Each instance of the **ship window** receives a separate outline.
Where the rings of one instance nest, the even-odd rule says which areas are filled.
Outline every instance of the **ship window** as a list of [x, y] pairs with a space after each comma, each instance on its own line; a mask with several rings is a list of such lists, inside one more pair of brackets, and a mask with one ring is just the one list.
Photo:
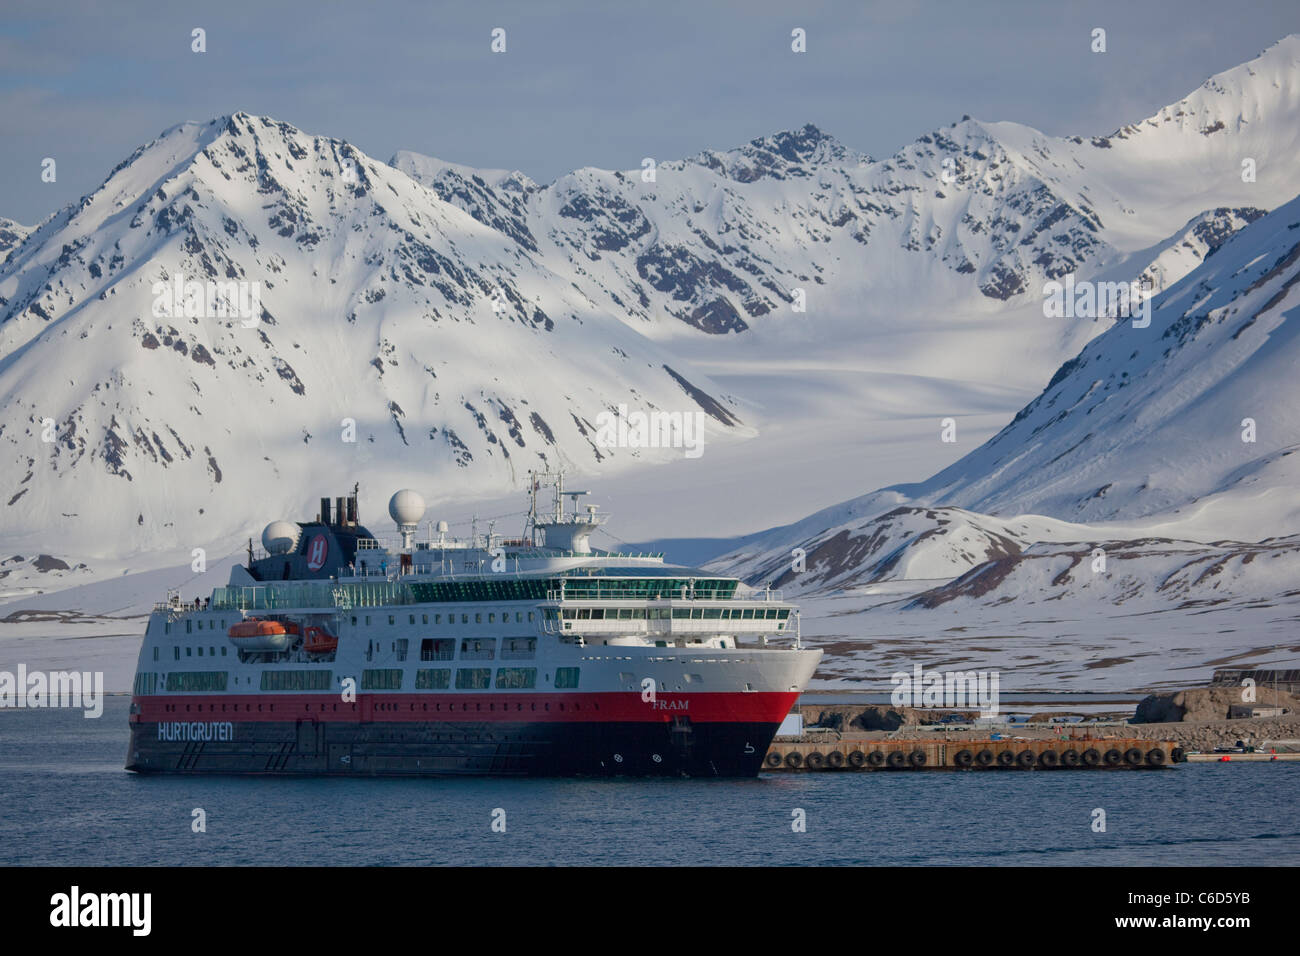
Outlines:
[[361, 688], [365, 690], [375, 690], [379, 689], [396, 690], [401, 688], [403, 671], [399, 669], [363, 669], [362, 675]]
[[153, 650], [153, 660], [159, 660], [159, 648], [155, 647]]
[[534, 618], [534, 614], [530, 611], [527, 616], [529, 623], [533, 622]]
[[461, 624], [468, 624], [469, 622], [468, 614], [461, 614]]
[[186, 649], [186, 656], [188, 657], [192, 656], [193, 647], [187, 646]]
[[522, 616], [521, 612], [515, 612], [515, 623], [522, 623]]
[[511, 667], [513, 668], [498, 668], [496, 679], [496, 689], [530, 689], [536, 687], [536, 668]]
[[450, 660], [454, 658], [454, 639], [431, 639], [427, 638], [421, 640], [420, 657], [421, 661]]
[[490, 687], [492, 673], [490, 668], [466, 668], [457, 670], [456, 679], [456, 689], [486, 689]]
[[448, 689], [450, 680], [450, 669], [440, 668], [438, 669], [420, 669], [416, 671], [415, 687], [417, 690]]
[[366, 614], [365, 618], [365, 622], [366, 626], [370, 626], [371, 624], [371, 616]]
[[174, 659], [179, 661], [180, 657], [180, 648], [175, 646], [174, 651]]
[[198, 656], [202, 657], [203, 655], [203, 650], [202, 646], [198, 646]]
[[435, 624], [441, 625], [441, 616], [442, 615], [439, 614], [435, 615]]
[[588, 608], [579, 608], [577, 615], [577, 619], [582, 620], [590, 619], [591, 615], [591, 610]]
[[399, 661], [404, 661], [407, 659], [409, 639], [399, 639], [396, 643], [396, 659]]
[[554, 686], [558, 689], [565, 688], [577, 688], [579, 679], [579, 668], [575, 667], [561, 667], [556, 669], [555, 680]]
[[501, 659], [531, 659], [535, 657], [536, 645], [536, 638], [528, 637], [521, 637], [503, 639]]
[[466, 639], [461, 641], [460, 656], [461, 660], [492, 660], [495, 655], [495, 639]]
[[475, 613], [475, 623], [482, 623], [482, 613]]
[[259, 689], [266, 691], [288, 691], [329, 690], [332, 682], [332, 672], [328, 670], [315, 669], [311, 670], [294, 670], [262, 671]]
[[227, 672], [199, 671], [201, 672], [172, 672], [167, 675], [165, 690], [169, 692], [210, 691], [225, 691], [227, 687]]
[[355, 627], [357, 624], [357, 616], [353, 615], [352, 617], [351, 615], [351, 625]]
[[388, 615], [388, 624], [392, 627], [395, 623], [395, 615]]
[[495, 613], [489, 613], [489, 623], [495, 623]]
[[193, 622], [187, 619], [186, 624], [186, 633], [192, 633], [192, 626]]
[[422, 614], [422, 624], [426, 625], [429, 623], [428, 620], [428, 615], [426, 614]]
[[227, 656], [227, 647], [223, 645], [221, 648], [221, 656]]
[[170, 634], [170, 623], [164, 623], [164, 634]]

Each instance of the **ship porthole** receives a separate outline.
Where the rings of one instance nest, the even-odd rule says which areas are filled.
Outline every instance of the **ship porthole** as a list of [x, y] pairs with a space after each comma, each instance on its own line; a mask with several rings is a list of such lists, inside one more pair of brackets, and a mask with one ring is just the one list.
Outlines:
[[620, 763], [624, 760], [621, 754], [615, 754], [614, 757], [615, 762]]
[[652, 758], [655, 763], [659, 763], [663, 760], [660, 755], [656, 753], [652, 755]]

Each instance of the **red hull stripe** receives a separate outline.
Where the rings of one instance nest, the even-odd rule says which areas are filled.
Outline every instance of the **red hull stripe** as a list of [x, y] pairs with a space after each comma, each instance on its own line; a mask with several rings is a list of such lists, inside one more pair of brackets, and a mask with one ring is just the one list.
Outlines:
[[230, 694], [149, 695], [132, 698], [136, 711], [130, 722], [195, 721], [264, 722], [310, 719], [325, 722], [465, 722], [670, 722], [675, 716], [688, 716], [692, 722], [741, 722], [778, 723], [788, 714], [798, 695], [794, 692], [730, 692], [658, 694], [654, 701], [643, 701], [637, 692], [577, 693], [411, 693], [357, 694], [357, 702], [342, 702], [337, 693], [321, 693], [236, 695]]

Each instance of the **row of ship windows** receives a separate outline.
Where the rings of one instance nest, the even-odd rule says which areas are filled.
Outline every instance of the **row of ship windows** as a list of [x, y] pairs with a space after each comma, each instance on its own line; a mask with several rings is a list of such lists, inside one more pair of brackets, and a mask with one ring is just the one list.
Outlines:
[[[496, 658], [497, 639], [492, 638], [466, 639], [461, 641], [460, 659], [492, 660]], [[453, 660], [455, 656], [455, 639], [421, 639], [420, 660], [425, 661]], [[536, 656], [536, 638], [532, 637], [501, 638], [501, 658], [530, 659]], [[405, 661], [408, 655], [409, 639], [401, 639], [390, 643], [390, 649], [398, 661]], [[205, 657], [205, 648], [200, 645], [187, 645], [184, 649], [186, 657]], [[366, 659], [371, 661], [380, 643], [372, 641], [367, 644]], [[181, 646], [173, 646], [173, 660], [181, 660]], [[207, 656], [218, 657], [218, 648], [210, 645], [207, 649]], [[160, 648], [153, 647], [153, 661], [160, 661]], [[226, 645], [220, 645], [220, 656], [227, 656], [228, 649]]]
[[[537, 686], [537, 667], [502, 667], [496, 669], [494, 685], [492, 668], [460, 668], [455, 671], [454, 687], [459, 690], [532, 689]], [[322, 691], [334, 689], [333, 672], [325, 669], [262, 671], [260, 685], [261, 691]], [[228, 686], [228, 673], [223, 671], [201, 671], [197, 672], [172, 672], [165, 675], [163, 692], [225, 692]], [[360, 684], [360, 690], [402, 690], [405, 671], [396, 668], [363, 669]], [[451, 668], [427, 668], [415, 671], [414, 690], [451, 689]], [[555, 669], [553, 685], [555, 689], [576, 689], [579, 685], [580, 667], [560, 667]], [[159, 674], [154, 673], [137, 673], [133, 692], [138, 696], [158, 693]]]
[[[459, 660], [494, 660], [497, 656], [498, 638], [467, 638], [460, 641]], [[425, 638], [420, 641], [419, 657], [420, 661], [449, 661], [455, 658], [455, 640], [450, 638]], [[505, 659], [533, 659], [536, 655], [537, 639], [533, 637], [507, 637], [500, 639], [500, 658]], [[404, 638], [390, 642], [390, 651], [398, 662], [406, 661], [409, 651], [409, 640]], [[382, 641], [368, 641], [365, 656], [366, 661], [373, 660], [375, 653], [381, 651]]]
[[[226, 621], [215, 619], [206, 620], [199, 618], [186, 620], [186, 633], [193, 633], [195, 629], [200, 630], [214, 630], [226, 630]], [[475, 612], [473, 623], [481, 624], [486, 613], [488, 624], [497, 624], [498, 612]], [[533, 623], [535, 619], [534, 612], [513, 612], [513, 623]], [[511, 612], [499, 612], [500, 623], [511, 623]], [[456, 625], [458, 615], [453, 612], [445, 615], [448, 625]], [[459, 624], [470, 624], [470, 614], [462, 612], [459, 616]], [[444, 616], [440, 613], [432, 615], [434, 625], [442, 625]], [[421, 623], [427, 626], [430, 622], [430, 614], [425, 613], [420, 615]], [[387, 616], [389, 626], [395, 626], [397, 615], [391, 614]], [[372, 626], [372, 615], [364, 615], [365, 626]], [[416, 624], [416, 614], [408, 614], [408, 623], [412, 625]], [[164, 633], [170, 635], [171, 631], [171, 623], [167, 621], [164, 625]], [[350, 619], [353, 626], [357, 626], [359, 617], [353, 614]]]
[[[713, 620], [786, 620], [790, 613], [790, 609], [764, 608], [678, 608], [565, 608], [562, 615], [564, 620], [636, 620], [640, 619]], [[553, 619], [549, 612], [548, 619]]]
[[[525, 710], [550, 712], [552, 708], [552, 702], [520, 701], [511, 702], [489, 701], [487, 709], [482, 707], [483, 701], [463, 701], [459, 702], [446, 702], [446, 709], [450, 712], [484, 711], [521, 712]], [[309, 714], [316, 712], [338, 712], [340, 703], [304, 703], [299, 706], [295, 705], [282, 706], [281, 712]], [[204, 704], [164, 704], [163, 711], [167, 713], [194, 712], [205, 713]], [[240, 712], [240, 704], [216, 704], [210, 703], [206, 705], [206, 713]], [[245, 703], [242, 708], [246, 712], [275, 712], [277, 706], [272, 703]], [[376, 702], [372, 705], [375, 711], [399, 712], [402, 708], [400, 704]], [[419, 707], [420, 712], [441, 712], [444, 706], [443, 702], [434, 703], [420, 702]], [[567, 706], [574, 711], [581, 711], [582, 703], [570, 701]], [[414, 701], [407, 704], [407, 712], [415, 712], [418, 706]], [[359, 705], [353, 702], [342, 705], [355, 712]], [[556, 707], [561, 713], [566, 710], [566, 702], [557, 702]], [[599, 704], [593, 701], [588, 704], [594, 710], [600, 710]], [[486, 739], [492, 740], [491, 734], [485, 734]]]
[[[485, 613], [489, 624], [497, 623], [497, 612], [475, 612], [473, 623], [482, 624]], [[525, 612], [513, 612], [514, 623], [525, 623]], [[511, 623], [510, 612], [500, 612], [500, 623]], [[456, 625], [458, 615], [454, 613], [446, 614], [447, 624]], [[470, 613], [460, 613], [459, 618], [461, 624], [470, 624]], [[443, 624], [443, 613], [432, 614], [434, 625]], [[420, 614], [422, 625], [430, 624], [430, 614]], [[396, 626], [396, 615], [391, 614], [387, 616], [389, 626]], [[526, 615], [526, 623], [534, 622], [534, 612], [528, 611]], [[416, 614], [408, 614], [408, 624], [416, 625]], [[365, 626], [372, 626], [372, 615], [364, 615]], [[354, 627], [358, 625], [358, 615], [351, 615], [351, 623]]]
[[[791, 610], [787, 608], [566, 608], [561, 612], [564, 620], [643, 620], [647, 619], [714, 620], [787, 620]], [[463, 624], [470, 624], [471, 613], [449, 613], [445, 615], [447, 625]], [[482, 625], [486, 613], [488, 624], [497, 624], [498, 612], [473, 612], [473, 623]], [[517, 612], [513, 613], [513, 623], [534, 623], [535, 612]], [[186, 633], [192, 633], [195, 626], [200, 631], [205, 629], [205, 620], [186, 620]], [[365, 626], [372, 626], [372, 615], [352, 615], [350, 619], [352, 626], [358, 626], [359, 619], [363, 617]], [[226, 629], [225, 620], [210, 620], [206, 622], [208, 630]], [[557, 620], [561, 616], [554, 608], [544, 611], [546, 620]], [[511, 623], [511, 612], [499, 612], [500, 623]], [[444, 614], [432, 614], [434, 626], [443, 624]], [[387, 616], [388, 626], [396, 626], [397, 615], [391, 614]], [[429, 625], [431, 614], [420, 614], [421, 624]], [[408, 624], [416, 625], [416, 614], [408, 614]], [[171, 623], [165, 623], [163, 632], [170, 634]]]

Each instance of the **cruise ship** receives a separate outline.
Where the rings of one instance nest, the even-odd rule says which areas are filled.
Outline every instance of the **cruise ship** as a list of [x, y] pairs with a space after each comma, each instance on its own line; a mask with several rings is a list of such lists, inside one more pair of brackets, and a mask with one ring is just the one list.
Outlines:
[[191, 603], [172, 593], [150, 615], [134, 681], [127, 769], [142, 773], [225, 773], [352, 775], [580, 775], [755, 776], [783, 718], [813, 674], [822, 652], [800, 646], [798, 610], [775, 592], [707, 571], [665, 563], [663, 555], [598, 550], [589, 541], [608, 516], [565, 487], [563, 474], [529, 474], [529, 507], [522, 537], [508, 540], [492, 532], [452, 539], [444, 522], [425, 522], [425, 501], [411, 489], [394, 493], [388, 507], [397, 532], [380, 537], [358, 523], [358, 494], [322, 500], [311, 522], [272, 521], [224, 586]]

